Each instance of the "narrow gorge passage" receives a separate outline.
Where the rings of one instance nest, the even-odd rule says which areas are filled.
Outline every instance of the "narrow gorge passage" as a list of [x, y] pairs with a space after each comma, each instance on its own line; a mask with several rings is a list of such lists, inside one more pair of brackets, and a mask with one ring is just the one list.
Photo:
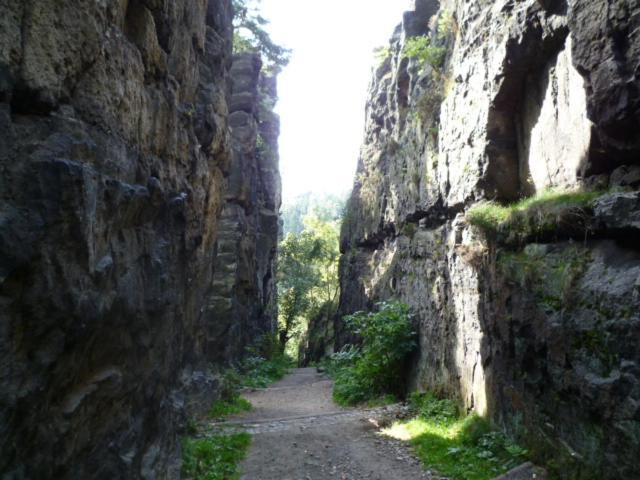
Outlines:
[[[0, 0], [0, 480], [237, 480], [412, 479], [445, 477], [454, 480], [539, 479], [538, 466], [551, 480], [640, 480], [640, 0]], [[381, 436], [375, 423], [387, 425], [399, 411], [403, 416], [385, 431], [404, 443]], [[322, 367], [336, 383], [308, 368]], [[363, 408], [402, 401], [394, 407]]]
[[407, 445], [380, 435], [375, 424], [394, 413], [394, 406], [369, 409], [344, 409], [333, 403], [331, 392], [333, 382], [313, 368], [298, 368], [268, 389], [246, 392], [243, 396], [255, 406], [251, 412], [233, 417], [228, 422], [252, 434], [253, 440], [247, 457], [241, 466], [242, 480], [314, 480], [325, 479], [356, 480], [365, 479], [376, 480], [439, 479], [424, 470]]

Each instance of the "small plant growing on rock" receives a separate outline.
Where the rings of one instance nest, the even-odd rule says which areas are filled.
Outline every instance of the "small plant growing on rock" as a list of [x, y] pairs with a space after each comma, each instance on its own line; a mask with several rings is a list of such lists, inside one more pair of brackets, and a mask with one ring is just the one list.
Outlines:
[[454, 17], [451, 11], [445, 10], [440, 13], [438, 18], [437, 29], [437, 34], [439, 39], [445, 39], [455, 32], [457, 25]]
[[443, 67], [447, 52], [446, 47], [433, 45], [429, 36], [420, 36], [408, 39], [403, 48], [403, 56], [407, 58], [412, 58], [424, 63], [428, 64], [435, 70], [440, 71]]
[[502, 243], [513, 244], [524, 243], [527, 239], [542, 237], [564, 230], [569, 234], [580, 233], [586, 237], [589, 228], [588, 221], [593, 202], [603, 194], [603, 192], [591, 191], [569, 191], [547, 190], [515, 203], [504, 205], [491, 201], [480, 202], [467, 211], [466, 216], [468, 223], [477, 227], [491, 237], [497, 237]]
[[376, 64], [379, 65], [383, 64], [387, 58], [391, 55], [391, 51], [389, 47], [380, 46], [375, 48], [374, 47], [373, 53]]

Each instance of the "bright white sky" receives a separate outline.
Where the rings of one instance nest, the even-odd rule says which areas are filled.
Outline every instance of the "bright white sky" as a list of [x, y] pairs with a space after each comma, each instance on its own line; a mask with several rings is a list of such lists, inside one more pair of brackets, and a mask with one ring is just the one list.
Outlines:
[[267, 29], [275, 42], [293, 49], [292, 61], [279, 77], [279, 102], [276, 110], [281, 116], [280, 161], [284, 201], [307, 191], [322, 193], [341, 193], [351, 189], [363, 132], [365, 100], [373, 62], [372, 50], [378, 46], [386, 46], [395, 26], [401, 21], [403, 11], [408, 9], [411, 2], [407, 0], [262, 0], [261, 14], [271, 22]]

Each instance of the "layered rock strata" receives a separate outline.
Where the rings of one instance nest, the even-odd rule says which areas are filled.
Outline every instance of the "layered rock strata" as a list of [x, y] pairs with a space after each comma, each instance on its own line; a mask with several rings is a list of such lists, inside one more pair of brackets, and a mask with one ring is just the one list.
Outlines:
[[[395, 297], [409, 304], [417, 318], [420, 348], [409, 374], [414, 388], [434, 390], [458, 397], [466, 407], [491, 417], [530, 446], [537, 458], [573, 471], [577, 478], [633, 478], [640, 475], [635, 459], [640, 453], [640, 351], [637, 340], [640, 329], [640, 252], [638, 248], [638, 122], [640, 118], [637, 62], [640, 7], [637, 2], [453, 1], [418, 0], [394, 33], [387, 56], [375, 70], [367, 109], [365, 138], [341, 237], [341, 316], [373, 305], [375, 301]], [[466, 213], [477, 202], [488, 199], [506, 203], [552, 188], [614, 190], [582, 210], [569, 229], [559, 226], [546, 235], [513, 241], [493, 237], [468, 224]], [[401, 54], [408, 38], [427, 34], [444, 54], [444, 61], [419, 62]], [[352, 340], [337, 318], [338, 347]]]
[[210, 344], [211, 360], [227, 362], [240, 357], [245, 346], [264, 335], [275, 331], [277, 316], [275, 273], [281, 198], [280, 177], [278, 167], [278, 150], [279, 120], [272, 110], [277, 97], [275, 78], [260, 73], [262, 64], [259, 55], [253, 54], [235, 55], [231, 71], [232, 87], [229, 118], [233, 148], [231, 165], [223, 210], [220, 220], [214, 278], [215, 294], [211, 297], [207, 312], [208, 340]]
[[[228, 263], [246, 260], [224, 256], [224, 237], [234, 219], [220, 216], [228, 204], [227, 186], [245, 168], [251, 168], [246, 192], [257, 212], [277, 210], [279, 185], [275, 158], [256, 170], [238, 157], [244, 147], [239, 128], [229, 133], [232, 12], [230, 0], [37, 1], [15, 1], [0, 4], [0, 377], [0, 477], [5, 478], [179, 478], [179, 433], [188, 415], [209, 405], [216, 391], [216, 379], [206, 373], [209, 360], [237, 355], [252, 332], [236, 339], [234, 330], [219, 331], [220, 338], [212, 338], [212, 305], [220, 292], [219, 273]], [[266, 258], [277, 240], [277, 224], [258, 215], [252, 224], [253, 232], [240, 235], [241, 244], [247, 235], [266, 238]], [[258, 259], [244, 274], [268, 278], [272, 259]], [[266, 280], [259, 300], [245, 298], [244, 303], [272, 304], [271, 284]], [[246, 307], [257, 323], [262, 332], [271, 321], [253, 304]], [[273, 120], [262, 122], [272, 144], [277, 133]], [[225, 336], [235, 349], [221, 354]], [[240, 110], [233, 95], [230, 110]]]

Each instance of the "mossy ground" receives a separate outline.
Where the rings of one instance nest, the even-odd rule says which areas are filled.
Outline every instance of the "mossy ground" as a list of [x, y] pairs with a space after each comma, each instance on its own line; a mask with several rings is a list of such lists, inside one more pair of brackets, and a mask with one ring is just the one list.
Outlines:
[[548, 190], [540, 192], [536, 195], [508, 205], [504, 205], [491, 201], [481, 202], [470, 208], [466, 215], [467, 221], [490, 235], [502, 234], [507, 242], [521, 241], [529, 237], [543, 235], [553, 232], [560, 226], [566, 224], [567, 229], [578, 230], [587, 228], [587, 222], [588, 212], [594, 201], [604, 192], [592, 191], [570, 191]]

